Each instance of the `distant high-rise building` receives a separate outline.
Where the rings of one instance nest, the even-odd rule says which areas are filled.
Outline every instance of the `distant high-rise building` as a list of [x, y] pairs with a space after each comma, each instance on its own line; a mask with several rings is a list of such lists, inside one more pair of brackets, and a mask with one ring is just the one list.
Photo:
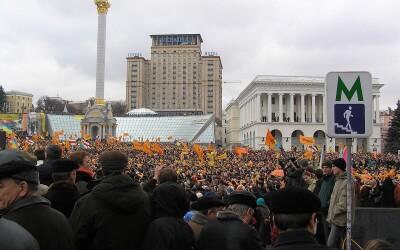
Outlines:
[[134, 53], [128, 54], [127, 61], [127, 70], [126, 93], [127, 110], [142, 108], [147, 108], [160, 113], [165, 113], [173, 115], [204, 114], [214, 114], [217, 123], [221, 126], [222, 108], [222, 65], [220, 57], [214, 52], [207, 52], [202, 55], [201, 44], [203, 41], [200, 34], [178, 34], [170, 35], [151, 35], [152, 42], [151, 51], [151, 59], [147, 60], [138, 53]]

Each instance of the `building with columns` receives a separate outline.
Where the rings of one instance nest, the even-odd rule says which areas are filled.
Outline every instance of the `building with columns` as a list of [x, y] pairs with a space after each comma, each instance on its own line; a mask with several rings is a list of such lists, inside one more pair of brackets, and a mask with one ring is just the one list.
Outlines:
[[[231, 101], [225, 110], [228, 119], [226, 121], [226, 145], [231, 145], [237, 143], [258, 149], [265, 146], [264, 140], [268, 129], [271, 131], [279, 146], [286, 150], [291, 150], [292, 147], [303, 148], [299, 141], [300, 135], [316, 138], [316, 145], [326, 149], [333, 148], [337, 148], [341, 142], [344, 143], [344, 139], [329, 138], [326, 134], [326, 107], [324, 77], [286, 76], [277, 76], [259, 75], [242, 91], [236, 99]], [[374, 150], [381, 151], [381, 126], [379, 116], [379, 102], [380, 88], [384, 85], [379, 83], [379, 79], [373, 79], [373, 117], [373, 134], [368, 138], [353, 139], [353, 150], [373, 152]], [[239, 117], [233, 117], [236, 113]], [[235, 123], [238, 118], [239, 122]]]

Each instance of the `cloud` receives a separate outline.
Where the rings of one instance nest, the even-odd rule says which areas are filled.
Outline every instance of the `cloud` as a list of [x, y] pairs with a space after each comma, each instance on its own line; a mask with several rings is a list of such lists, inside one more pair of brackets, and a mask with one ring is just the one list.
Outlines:
[[[241, 81], [241, 83], [226, 83], [223, 87], [223, 106], [238, 95], [257, 75], [293, 75], [324, 76], [331, 71], [368, 70], [385, 85], [381, 90], [380, 108], [395, 107], [398, 98], [397, 93], [400, 87], [397, 73], [400, 63], [398, 56], [400, 49], [400, 32], [398, 28], [400, 17], [397, 12], [400, 7], [400, 2], [393, 0], [382, 2], [370, 0], [303, 1], [289, 0], [272, 1], [258, 0], [243, 1], [207, 0], [199, 2], [183, 0], [149, 1], [132, 1], [110, 0], [112, 5], [107, 16], [105, 98], [115, 100], [125, 99], [126, 57], [128, 53], [137, 52], [150, 60], [151, 34], [198, 33], [203, 37], [202, 51], [217, 51], [223, 62], [223, 81]], [[6, 1], [0, 10], [2, 21], [0, 28], [0, 83], [7, 90], [18, 90], [34, 94], [34, 101], [43, 95], [54, 96], [58, 95], [69, 100], [84, 100], [95, 95], [95, 85], [97, 34], [97, 11], [93, 1], [72, 0], [68, 1], [40, 0], [26, 0], [22, 3], [14, 1]]]

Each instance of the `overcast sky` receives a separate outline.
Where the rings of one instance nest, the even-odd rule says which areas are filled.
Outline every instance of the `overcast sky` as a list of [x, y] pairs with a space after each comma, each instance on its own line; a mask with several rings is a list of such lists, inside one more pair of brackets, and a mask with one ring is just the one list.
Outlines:
[[[241, 81], [241, 83], [226, 83], [223, 87], [223, 107], [252, 81], [258, 75], [313, 76], [324, 76], [331, 71], [368, 71], [386, 85], [381, 89], [380, 108], [395, 107], [400, 95], [400, 47], [400, 1], [342, 0], [206, 0], [199, 1], [187, 0], [110, 0], [111, 5], [107, 17], [105, 100], [125, 100], [126, 60], [127, 53], [140, 53], [149, 60], [151, 43], [150, 34], [161, 34], [200, 33], [203, 39], [202, 52], [215, 51], [221, 56], [223, 67], [223, 81]], [[83, 101], [95, 95], [96, 50], [97, 42], [97, 11], [93, 0], [27, 0], [19, 1], [2, 1], [0, 12], [0, 83], [6, 91], [17, 90], [33, 94], [35, 104], [40, 95], [57, 96], [74, 101]]]

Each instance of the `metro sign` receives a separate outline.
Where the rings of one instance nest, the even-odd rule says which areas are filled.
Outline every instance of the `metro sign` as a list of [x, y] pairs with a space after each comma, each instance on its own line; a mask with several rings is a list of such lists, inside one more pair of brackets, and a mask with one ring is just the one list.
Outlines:
[[364, 138], [372, 135], [372, 115], [373, 111], [372, 102], [372, 78], [370, 72], [329, 72], [326, 77], [325, 82], [327, 106], [327, 133], [329, 137], [344, 138]]

